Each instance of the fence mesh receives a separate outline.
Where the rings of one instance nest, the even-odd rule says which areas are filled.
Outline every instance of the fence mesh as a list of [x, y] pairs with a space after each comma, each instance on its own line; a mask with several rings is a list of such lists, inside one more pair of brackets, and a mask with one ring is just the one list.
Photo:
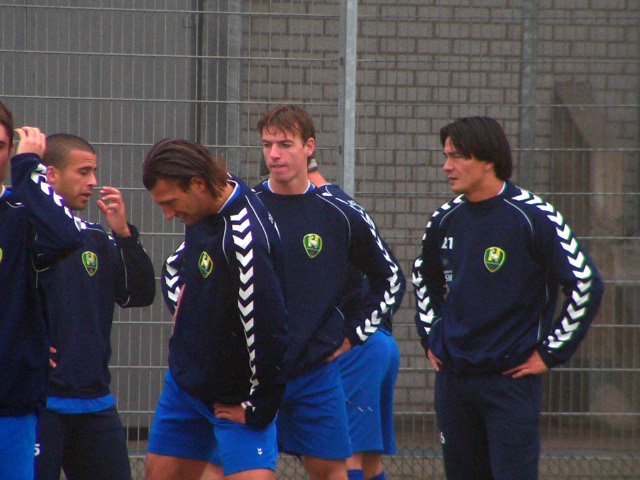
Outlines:
[[[355, 198], [369, 210], [407, 273], [417, 253], [427, 217], [451, 196], [442, 171], [439, 128], [460, 115], [493, 115], [505, 128], [515, 153], [514, 180], [558, 206], [595, 260], [607, 285], [602, 310], [574, 359], [544, 377], [543, 444], [541, 479], [640, 478], [640, 381], [639, 228], [640, 4], [634, 0], [363, 0], [357, 3]], [[253, 185], [259, 180], [260, 140], [255, 128], [258, 118], [271, 105], [287, 102], [303, 104], [316, 120], [318, 161], [325, 176], [337, 181], [341, 165], [339, 104], [341, 100], [340, 70], [345, 39], [340, 36], [341, 1], [195, 0], [86, 0], [27, 0], [1, 3], [0, 64], [0, 97], [11, 107], [18, 123], [39, 125], [48, 133], [67, 132], [86, 137], [99, 151], [99, 183], [122, 188], [131, 222], [137, 226], [157, 270], [182, 240], [183, 225], [165, 220], [142, 187], [140, 165], [145, 152], [156, 139], [173, 136], [197, 140], [225, 158], [229, 168]], [[134, 478], [143, 478], [145, 443], [166, 367], [172, 322], [159, 297], [151, 308], [117, 311], [113, 330], [112, 387], [129, 436]], [[403, 358], [395, 398], [398, 455], [384, 459], [389, 478], [443, 478], [433, 403], [433, 375], [415, 335], [411, 287], [393, 327]], [[297, 459], [281, 457], [278, 478], [300, 478], [304, 475]], [[95, 205], [85, 212], [88, 220], [101, 220]]]

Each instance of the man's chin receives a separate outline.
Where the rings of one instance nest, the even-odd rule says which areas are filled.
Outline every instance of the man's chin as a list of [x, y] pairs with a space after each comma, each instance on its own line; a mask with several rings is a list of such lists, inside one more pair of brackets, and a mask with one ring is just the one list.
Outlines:
[[66, 206], [73, 210], [78, 211], [80, 211], [85, 210], [88, 204], [88, 200], [84, 201], [80, 200], [72, 203], [69, 203], [65, 202]]
[[176, 216], [175, 218], [186, 226], [190, 226], [194, 225], [200, 221], [200, 219], [198, 218], [190, 217]]
[[454, 183], [450, 183], [450, 188], [453, 193], [458, 195], [464, 193], [462, 188]]

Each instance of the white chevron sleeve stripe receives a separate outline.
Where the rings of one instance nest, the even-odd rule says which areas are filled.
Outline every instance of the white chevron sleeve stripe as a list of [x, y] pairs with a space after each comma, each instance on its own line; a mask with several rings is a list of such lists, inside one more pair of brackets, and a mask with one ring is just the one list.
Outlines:
[[74, 225], [78, 231], [86, 230], [87, 226], [79, 217], [74, 216], [72, 211], [68, 207], [64, 206], [64, 201], [62, 197], [54, 192], [53, 188], [47, 183], [46, 172], [46, 167], [39, 163], [35, 170], [31, 173], [30, 178], [35, 184], [39, 186], [42, 192], [51, 197], [54, 202], [57, 206], [62, 207], [65, 214], [74, 221]]
[[[254, 311], [253, 295], [254, 291], [253, 248], [253, 237], [250, 229], [251, 221], [246, 207], [235, 215], [230, 215], [231, 223], [232, 237], [236, 250], [236, 258], [238, 262], [240, 284], [238, 294], [238, 311], [243, 326], [249, 358], [249, 366], [252, 373], [250, 380], [250, 394], [252, 394], [259, 385], [256, 374], [255, 356]], [[243, 408], [256, 409], [250, 402], [242, 402]]]
[[[562, 215], [549, 204], [545, 202], [538, 204], [537, 199], [539, 197], [525, 195], [524, 190], [522, 195], [513, 198], [531, 204], [535, 204], [538, 209], [544, 212], [549, 220], [554, 224], [557, 237], [562, 248], [567, 254], [567, 263], [571, 266], [573, 274], [578, 281], [575, 289], [571, 292], [563, 319], [555, 329], [547, 338], [546, 343], [548, 347], [553, 350], [561, 348], [570, 340], [581, 325], [581, 320], [586, 314], [590, 296], [589, 290], [592, 284], [592, 270], [586, 263], [586, 258], [580, 249], [577, 241], [570, 227], [566, 224]], [[526, 200], [533, 197], [533, 200]]]
[[384, 300], [380, 305], [378, 309], [372, 312], [370, 318], [365, 319], [365, 327], [360, 326], [356, 328], [356, 333], [361, 341], [365, 342], [376, 330], [381, 321], [380, 315], [386, 314], [392, 306], [397, 303], [396, 295], [400, 289], [399, 279], [396, 273], [400, 269], [393, 261], [389, 253], [385, 248], [382, 240], [378, 233], [373, 220], [365, 210], [356, 202], [352, 200], [348, 202], [342, 199], [335, 197], [328, 192], [324, 196], [332, 197], [337, 201], [349, 207], [358, 213], [367, 225], [372, 236], [378, 248], [381, 252], [389, 267], [393, 274], [387, 278], [388, 286], [383, 295]]

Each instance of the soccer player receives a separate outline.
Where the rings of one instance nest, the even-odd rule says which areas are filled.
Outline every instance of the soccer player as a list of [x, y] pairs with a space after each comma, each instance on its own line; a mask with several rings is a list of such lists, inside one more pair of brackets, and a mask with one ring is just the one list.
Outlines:
[[[541, 374], [570, 358], [583, 338], [599, 307], [603, 291], [603, 285], [595, 266], [560, 213], [548, 202], [508, 181], [512, 170], [511, 151], [502, 127], [491, 117], [466, 117], [447, 125], [439, 131], [445, 157], [444, 169], [453, 192], [460, 196], [438, 208], [427, 224], [420, 255], [414, 263], [413, 279], [417, 304], [416, 325], [425, 351], [436, 372], [435, 403], [447, 479], [537, 479], [540, 447], [539, 418], [541, 407]], [[560, 286], [565, 296], [559, 316], [552, 318]]]
[[[11, 160], [12, 188], [7, 188], [0, 184], [0, 293], [0, 412], [0, 471], [4, 480], [17, 480], [34, 479], [34, 448], [36, 433], [36, 416], [44, 405], [48, 359], [48, 347], [45, 324], [42, 314], [33, 265], [44, 267], [77, 248], [80, 234], [80, 223], [46, 182], [45, 169], [40, 162], [46, 146], [46, 136], [36, 128], [25, 127], [15, 130], [20, 139], [15, 155]], [[0, 182], [6, 177], [13, 138], [13, 119], [10, 111], [0, 101]]]
[[[270, 174], [269, 179], [256, 187], [256, 191], [277, 223], [287, 255], [284, 260], [288, 306], [290, 315], [288, 348], [286, 362], [289, 378], [277, 421], [279, 442], [283, 451], [299, 455], [312, 480], [344, 480], [348, 477], [344, 460], [352, 456], [344, 394], [337, 358], [352, 347], [366, 342], [399, 306], [404, 287], [404, 277], [391, 252], [381, 238], [373, 221], [363, 208], [345, 194], [327, 186], [316, 188], [308, 179], [308, 161], [315, 149], [315, 132], [313, 122], [308, 113], [299, 107], [291, 105], [281, 105], [266, 112], [258, 123], [258, 130], [262, 138], [263, 152]], [[347, 323], [341, 310], [347, 269], [350, 263], [367, 276], [370, 286], [358, 310]]]
[[[154, 297], [155, 283], [152, 262], [142, 247], [136, 228], [127, 223], [125, 204], [118, 189], [106, 186], [100, 189], [101, 200], [96, 201], [113, 234], [108, 234], [100, 224], [84, 223], [81, 235], [81, 246], [70, 256], [51, 267], [38, 272], [37, 279], [44, 292], [44, 310], [49, 323], [52, 359], [47, 395], [47, 408], [41, 413], [37, 426], [36, 480], [59, 480], [61, 467], [68, 479], [131, 479], [125, 431], [116, 409], [115, 400], [109, 389], [110, 375], [108, 365], [111, 354], [110, 337], [115, 304], [125, 308], [151, 305]], [[96, 185], [97, 156], [93, 148], [85, 139], [69, 134], [56, 134], [48, 137], [43, 162], [47, 167], [48, 182], [69, 208], [78, 211], [85, 209]]]
[[[350, 437], [353, 452], [353, 456], [346, 460], [347, 473], [350, 480], [385, 480], [385, 476], [381, 456], [396, 454], [396, 449], [393, 416], [393, 395], [400, 364], [400, 356], [397, 344], [392, 335], [392, 320], [389, 316], [373, 335], [361, 346], [352, 349], [338, 357], [342, 382], [345, 393]], [[347, 274], [342, 309], [347, 320], [354, 317], [367, 294], [369, 281], [353, 267], [349, 267]], [[308, 173], [309, 180], [317, 187], [326, 185], [337, 197], [344, 193], [334, 185], [329, 185], [318, 169], [317, 162], [313, 159], [309, 162]]]
[[287, 345], [287, 313], [281, 282], [282, 247], [277, 230], [264, 206], [244, 183], [227, 173], [203, 146], [186, 140], [170, 139], [157, 142], [146, 155], [143, 168], [143, 183], [169, 220], [177, 216], [186, 223], [184, 261], [181, 276], [184, 282], [175, 317], [175, 328], [170, 342], [169, 369], [151, 428], [146, 469], [148, 479], [198, 479], [205, 469], [238, 480], [249, 479], [274, 480], [277, 455], [275, 418], [284, 389], [283, 355]]

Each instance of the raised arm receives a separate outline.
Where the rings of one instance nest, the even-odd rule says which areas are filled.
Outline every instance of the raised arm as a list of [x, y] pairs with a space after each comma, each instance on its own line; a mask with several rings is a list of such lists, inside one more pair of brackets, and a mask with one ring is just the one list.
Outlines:
[[19, 143], [15, 155], [11, 160], [12, 193], [16, 202], [20, 202], [25, 207], [34, 230], [33, 248], [35, 255], [36, 264], [40, 267], [49, 265], [59, 258], [69, 254], [80, 245], [80, 232], [83, 225], [80, 219], [75, 217], [70, 209], [64, 206], [64, 200], [56, 194], [46, 180], [46, 169], [41, 163], [41, 157], [45, 150], [46, 144], [46, 136], [36, 127], [23, 127], [15, 130], [19, 137]]
[[97, 201], [98, 207], [105, 216], [114, 236], [110, 237], [111, 245], [111, 258], [114, 263], [116, 302], [123, 308], [148, 306], [152, 303], [155, 295], [155, 278], [152, 262], [139, 240], [139, 233], [135, 227], [127, 223], [125, 204], [120, 191], [116, 188], [105, 186], [100, 189], [101, 199]]

